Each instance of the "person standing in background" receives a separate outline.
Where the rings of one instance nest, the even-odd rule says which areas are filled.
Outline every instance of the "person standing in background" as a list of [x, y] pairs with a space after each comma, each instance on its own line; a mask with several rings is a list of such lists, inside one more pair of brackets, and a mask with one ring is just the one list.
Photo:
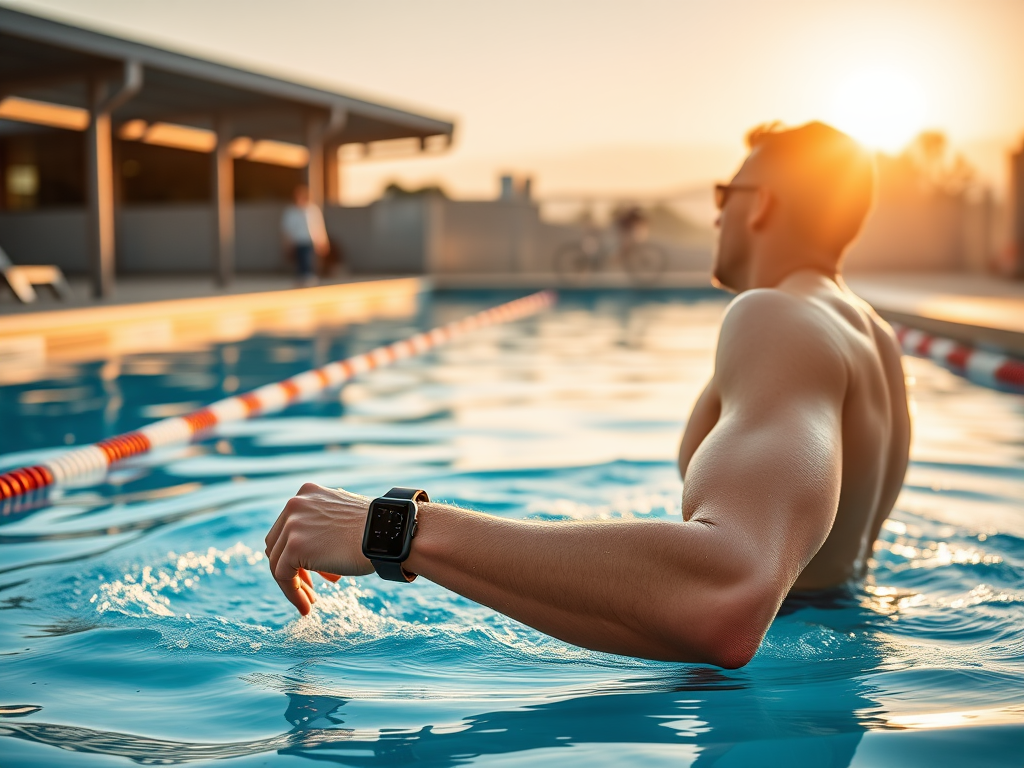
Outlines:
[[326, 257], [330, 247], [322, 212], [318, 206], [310, 201], [308, 187], [300, 185], [295, 188], [293, 195], [293, 204], [286, 207], [282, 215], [281, 229], [286, 249], [294, 259], [299, 283], [306, 286], [315, 284], [317, 272], [316, 265], [318, 259]]

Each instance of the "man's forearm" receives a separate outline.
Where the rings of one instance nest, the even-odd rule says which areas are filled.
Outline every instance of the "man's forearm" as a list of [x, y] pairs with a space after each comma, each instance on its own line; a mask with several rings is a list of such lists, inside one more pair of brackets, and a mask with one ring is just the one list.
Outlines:
[[[441, 504], [421, 503], [410, 556], [404, 562], [406, 569], [555, 637], [595, 650], [666, 660], [706, 662], [726, 667], [742, 666], [751, 658], [790, 584], [779, 581], [777, 563], [762, 540], [734, 523], [734, 516], [703, 508], [688, 521], [647, 521], [539, 522], [499, 518]], [[315, 596], [309, 571], [318, 571], [330, 579], [371, 574], [374, 568], [361, 549], [369, 499], [350, 492], [306, 483], [287, 504], [265, 539], [269, 566], [283, 593], [304, 616], [310, 612]]]
[[563, 640], [596, 650], [659, 659], [720, 662], [708, 653], [721, 633], [720, 619], [741, 580], [740, 570], [720, 546], [723, 533], [701, 522], [651, 521], [542, 522], [503, 519], [440, 504], [424, 503], [420, 505], [418, 530], [406, 568], [440, 585]]

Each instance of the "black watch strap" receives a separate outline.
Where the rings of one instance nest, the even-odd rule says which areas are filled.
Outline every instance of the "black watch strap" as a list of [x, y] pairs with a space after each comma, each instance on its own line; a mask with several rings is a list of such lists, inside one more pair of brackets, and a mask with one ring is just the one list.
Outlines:
[[[417, 574], [406, 571], [401, 562], [377, 560], [371, 558], [370, 561], [378, 575], [386, 580], [410, 583], [417, 578]], [[394, 487], [385, 494], [384, 498], [411, 500], [415, 502], [426, 502], [430, 500], [425, 490], [402, 487]]]
[[417, 578], [417, 574], [411, 573], [405, 570], [402, 563], [398, 562], [377, 560], [371, 559], [370, 561], [378, 575], [383, 579], [387, 580], [410, 583]]
[[383, 497], [390, 498], [408, 500], [412, 500], [418, 502], [429, 502], [428, 494], [423, 490], [404, 487], [394, 487], [386, 493]]

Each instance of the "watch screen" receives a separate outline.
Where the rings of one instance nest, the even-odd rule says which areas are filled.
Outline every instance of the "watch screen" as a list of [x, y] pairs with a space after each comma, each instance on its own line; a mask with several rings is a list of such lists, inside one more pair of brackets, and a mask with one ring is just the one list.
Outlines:
[[366, 548], [367, 552], [396, 557], [402, 554], [406, 530], [411, 511], [406, 505], [393, 505], [379, 502], [373, 505], [370, 518], [370, 525], [367, 537]]

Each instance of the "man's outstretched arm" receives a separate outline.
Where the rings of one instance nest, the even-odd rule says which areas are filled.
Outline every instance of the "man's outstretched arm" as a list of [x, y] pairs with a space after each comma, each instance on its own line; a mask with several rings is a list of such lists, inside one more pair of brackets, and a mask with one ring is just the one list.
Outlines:
[[[787, 296], [763, 295], [738, 300], [724, 321], [715, 377], [722, 401], [721, 417], [689, 462], [683, 500], [684, 521], [541, 522], [505, 519], [438, 504], [420, 504], [419, 528], [406, 569], [555, 637], [596, 650], [650, 658], [741, 666], [751, 658], [793, 582], [827, 536], [839, 501], [840, 425], [845, 378], [842, 361]], [[308, 571], [357, 576], [373, 572], [360, 550], [368, 499], [308, 484], [285, 508], [266, 540], [271, 568], [284, 593], [305, 614], [313, 597]]]

